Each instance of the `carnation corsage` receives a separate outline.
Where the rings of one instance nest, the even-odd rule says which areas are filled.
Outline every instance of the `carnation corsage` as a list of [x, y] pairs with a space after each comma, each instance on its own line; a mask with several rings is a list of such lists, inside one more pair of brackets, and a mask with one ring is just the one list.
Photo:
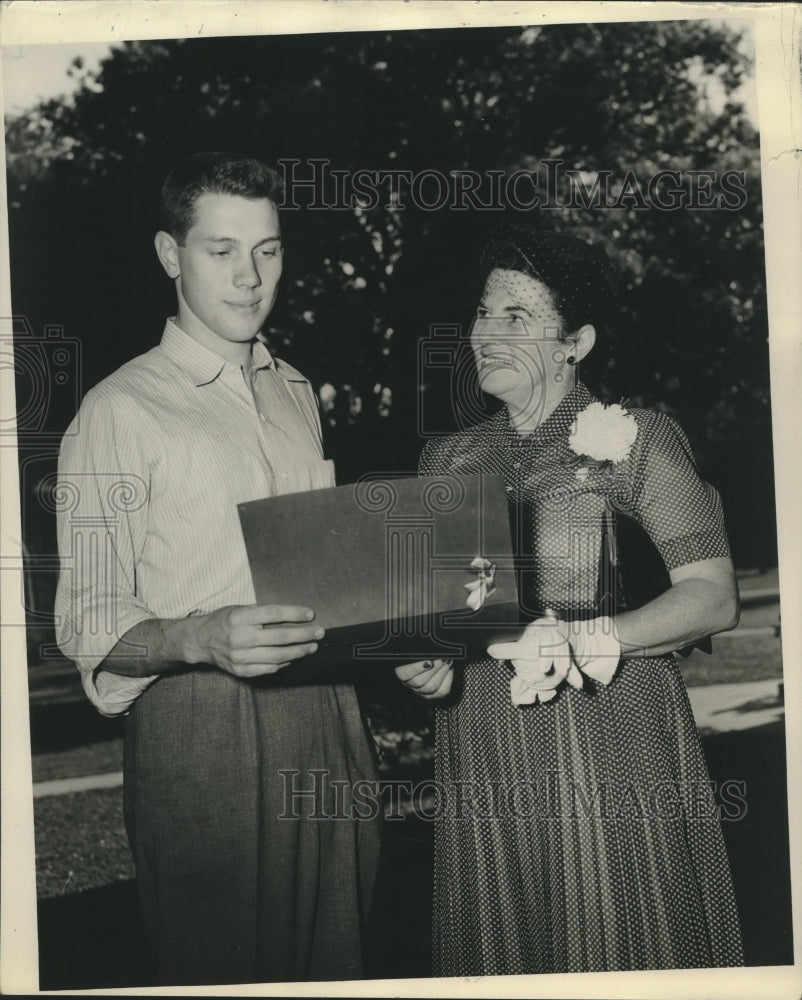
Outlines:
[[620, 404], [605, 405], [596, 401], [579, 413], [569, 429], [568, 448], [581, 459], [576, 469], [577, 479], [587, 479], [591, 468], [606, 467], [620, 462], [628, 457], [638, 434], [638, 427], [635, 418]]

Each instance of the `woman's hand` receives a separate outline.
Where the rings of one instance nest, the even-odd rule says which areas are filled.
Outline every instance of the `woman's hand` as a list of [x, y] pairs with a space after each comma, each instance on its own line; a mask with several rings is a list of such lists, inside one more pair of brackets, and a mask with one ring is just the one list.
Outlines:
[[429, 699], [438, 699], [446, 697], [451, 691], [453, 680], [453, 661], [449, 659], [434, 659], [407, 664], [395, 668], [395, 673], [406, 686], [422, 697]]

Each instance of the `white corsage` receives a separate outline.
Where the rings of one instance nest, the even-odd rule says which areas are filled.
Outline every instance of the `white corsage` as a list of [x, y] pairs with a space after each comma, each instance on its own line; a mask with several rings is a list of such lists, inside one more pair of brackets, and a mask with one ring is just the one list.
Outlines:
[[570, 450], [584, 460], [576, 470], [577, 479], [586, 479], [592, 466], [617, 464], [627, 458], [637, 437], [638, 427], [635, 418], [619, 404], [605, 405], [600, 402], [594, 402], [577, 415], [570, 428], [568, 444]]
[[476, 556], [470, 564], [471, 568], [477, 572], [477, 579], [463, 586], [469, 592], [466, 601], [469, 608], [474, 611], [480, 610], [484, 605], [488, 597], [495, 592], [495, 565], [484, 557]]

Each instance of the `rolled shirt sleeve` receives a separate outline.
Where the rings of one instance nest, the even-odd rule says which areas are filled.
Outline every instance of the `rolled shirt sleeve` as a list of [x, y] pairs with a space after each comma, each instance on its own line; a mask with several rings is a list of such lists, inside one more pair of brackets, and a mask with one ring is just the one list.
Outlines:
[[63, 440], [59, 458], [56, 504], [60, 573], [55, 606], [57, 641], [63, 653], [78, 665], [86, 694], [103, 716], [124, 714], [135, 700], [157, 677], [125, 677], [99, 667], [124, 635], [139, 622], [154, 617], [137, 593], [137, 564], [146, 535], [149, 491], [148, 473], [137, 434], [133, 433], [132, 415], [97, 391], [88, 394], [78, 415]]

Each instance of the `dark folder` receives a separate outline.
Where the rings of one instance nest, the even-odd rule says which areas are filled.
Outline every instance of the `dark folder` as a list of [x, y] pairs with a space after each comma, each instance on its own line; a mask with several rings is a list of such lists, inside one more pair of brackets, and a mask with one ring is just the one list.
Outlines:
[[461, 657], [515, 631], [518, 621], [518, 605], [508, 511], [503, 482], [499, 476], [417, 477], [361, 481], [357, 484], [278, 496], [239, 505], [240, 518], [258, 603], [301, 604], [316, 610], [316, 620], [328, 630], [318, 653], [304, 662], [381, 661], [399, 663], [438, 656]]

